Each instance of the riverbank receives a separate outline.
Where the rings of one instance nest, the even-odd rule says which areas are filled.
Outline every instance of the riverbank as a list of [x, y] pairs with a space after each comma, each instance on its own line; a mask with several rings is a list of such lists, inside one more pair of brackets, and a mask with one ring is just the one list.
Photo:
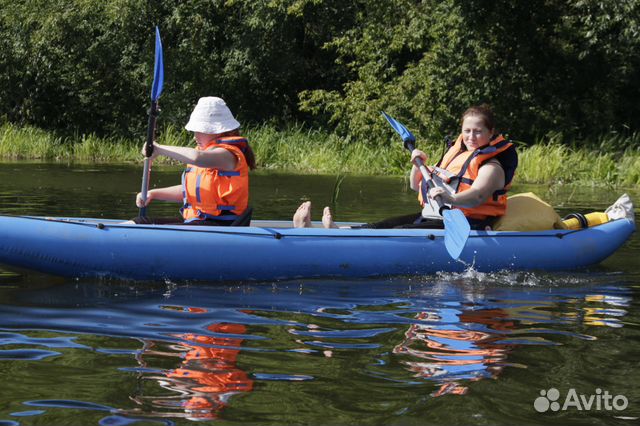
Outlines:
[[[397, 138], [391, 139], [380, 148], [372, 148], [356, 141], [348, 141], [335, 135], [313, 130], [307, 130], [297, 127], [283, 132], [267, 125], [245, 129], [244, 134], [249, 138], [257, 159], [259, 168], [277, 171], [294, 171], [300, 173], [382, 175], [405, 175], [409, 169], [408, 155]], [[639, 145], [640, 134], [630, 140], [622, 140], [618, 138], [602, 139], [596, 148], [575, 148], [562, 143], [558, 138], [543, 140], [532, 146], [519, 145], [520, 165], [518, 171], [518, 181], [525, 183], [573, 183], [591, 185], [631, 186], [640, 184], [640, 150], [622, 147]], [[93, 135], [80, 135], [64, 138], [37, 128], [5, 124], [0, 127], [0, 160], [34, 160], [59, 162], [110, 163], [141, 161], [140, 149], [143, 141], [114, 138], [100, 138]], [[190, 145], [191, 135], [173, 127], [168, 127], [157, 136], [159, 143], [173, 145]], [[443, 149], [443, 143], [427, 145], [418, 143], [432, 158], [439, 158]], [[168, 162], [163, 158], [158, 161]]]

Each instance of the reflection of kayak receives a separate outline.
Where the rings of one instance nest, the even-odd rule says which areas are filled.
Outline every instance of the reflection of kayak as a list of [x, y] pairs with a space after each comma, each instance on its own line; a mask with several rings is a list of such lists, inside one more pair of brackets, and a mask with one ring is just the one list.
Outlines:
[[618, 249], [635, 230], [635, 223], [628, 219], [616, 220], [588, 229], [527, 232], [472, 231], [459, 262], [452, 260], [445, 249], [442, 230], [409, 229], [391, 229], [381, 230], [359, 229], [286, 228], [291, 222], [253, 221], [251, 227], [205, 227], [174, 225], [129, 225], [110, 220], [0, 216], [0, 263], [65, 276], [108, 276], [133, 279], [216, 280], [266, 280], [329, 276], [362, 277], [381, 275], [403, 275], [428, 274], [440, 271], [461, 271], [471, 264], [478, 271], [538, 269], [543, 270], [562, 270], [580, 268], [599, 263]]

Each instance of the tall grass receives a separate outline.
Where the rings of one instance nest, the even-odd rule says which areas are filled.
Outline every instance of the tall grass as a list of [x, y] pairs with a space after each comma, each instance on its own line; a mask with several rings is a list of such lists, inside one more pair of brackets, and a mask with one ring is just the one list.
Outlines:
[[[245, 128], [243, 132], [249, 139], [256, 156], [258, 167], [262, 169], [293, 172], [342, 175], [347, 174], [378, 175], [406, 175], [410, 169], [408, 152], [404, 150], [399, 140], [391, 140], [378, 147], [372, 147], [360, 142], [347, 140], [331, 134], [298, 126], [282, 131], [268, 125]], [[589, 148], [566, 145], [559, 137], [552, 136], [529, 147], [519, 145], [520, 163], [516, 178], [519, 183], [575, 183], [591, 185], [614, 185], [631, 186], [640, 184], [640, 150], [636, 148], [640, 145], [640, 133], [625, 139], [618, 136], [600, 138], [597, 144], [590, 144]], [[11, 160], [20, 159], [73, 162], [133, 162], [142, 160], [140, 152], [144, 140], [129, 140], [114, 138], [100, 138], [92, 134], [63, 137], [32, 127], [20, 127], [10, 124], [0, 125], [0, 159]], [[170, 126], [159, 132], [158, 143], [187, 146], [192, 144], [190, 133]], [[427, 152], [432, 159], [437, 159], [441, 152], [441, 144], [422, 144], [421, 148]], [[160, 157], [159, 162], [170, 163], [168, 159]]]
[[121, 162], [132, 161], [140, 157], [136, 152], [139, 148], [135, 142], [129, 140], [113, 138], [100, 138], [92, 134], [86, 135], [77, 135], [73, 137], [63, 137], [32, 127], [20, 127], [10, 124], [0, 125], [0, 158], [5, 159], [17, 160], [22, 159], [52, 161], [103, 162]]
[[271, 127], [263, 126], [248, 129], [244, 132], [249, 139], [256, 155], [259, 167], [270, 169], [313, 173], [336, 174], [401, 174], [405, 172], [408, 159], [408, 154], [401, 147], [401, 143], [395, 141], [376, 149], [361, 143], [348, 141], [335, 135], [313, 130], [305, 130], [301, 128], [294, 128], [284, 132], [278, 131]]
[[590, 185], [611, 185], [632, 186], [640, 184], [640, 152], [639, 148], [640, 134], [634, 134], [625, 141], [621, 140], [618, 136], [613, 136], [611, 141], [601, 137], [599, 145], [590, 144], [586, 147], [573, 146], [562, 143], [562, 140], [556, 137], [540, 141], [532, 146], [519, 149], [519, 166], [517, 172], [518, 181], [530, 183], [576, 183]]

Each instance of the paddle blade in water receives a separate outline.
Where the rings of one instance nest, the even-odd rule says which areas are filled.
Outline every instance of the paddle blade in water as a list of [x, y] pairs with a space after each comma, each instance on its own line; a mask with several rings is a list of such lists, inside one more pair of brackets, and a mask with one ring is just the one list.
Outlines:
[[458, 259], [466, 244], [470, 231], [470, 224], [462, 212], [457, 209], [446, 209], [442, 211], [445, 228], [445, 234], [444, 238], [445, 246], [448, 252], [453, 259]]
[[163, 89], [164, 77], [163, 55], [159, 29], [160, 28], [156, 27], [155, 52], [154, 73], [154, 77], [151, 94], [151, 101], [157, 101], [161, 94]]

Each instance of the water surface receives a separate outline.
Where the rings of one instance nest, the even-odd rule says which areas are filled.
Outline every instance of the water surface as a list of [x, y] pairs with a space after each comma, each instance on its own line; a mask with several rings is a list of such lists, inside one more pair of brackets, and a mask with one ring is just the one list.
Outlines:
[[[220, 424], [586, 424], [637, 424], [640, 413], [638, 358], [640, 351], [640, 321], [638, 297], [640, 293], [640, 240], [636, 237], [600, 266], [584, 271], [551, 274], [539, 272], [466, 273], [364, 280], [299, 280], [280, 282], [173, 283], [67, 279], [1, 267], [0, 280], [0, 373], [5, 385], [0, 389], [0, 425], [68, 425], [187, 424], [203, 419]], [[132, 203], [141, 178], [139, 166], [78, 166], [0, 163], [0, 213], [125, 218], [137, 215]], [[287, 219], [303, 199], [313, 199], [317, 220], [323, 205], [331, 203], [336, 177], [261, 173], [252, 179], [252, 201], [257, 219]], [[342, 182], [334, 209], [339, 220], [374, 220], [415, 210], [415, 199], [401, 178], [349, 177]], [[563, 213], [600, 211], [613, 202], [623, 190], [558, 186], [516, 186], [516, 192], [533, 190]], [[154, 169], [153, 182], [167, 186], [177, 183], [177, 168]], [[571, 390], [594, 403], [589, 410], [563, 406]], [[628, 400], [625, 410], [605, 409], [604, 392]], [[162, 216], [175, 214], [175, 205], [151, 205], [151, 214]], [[638, 201], [640, 193], [629, 192]]]

